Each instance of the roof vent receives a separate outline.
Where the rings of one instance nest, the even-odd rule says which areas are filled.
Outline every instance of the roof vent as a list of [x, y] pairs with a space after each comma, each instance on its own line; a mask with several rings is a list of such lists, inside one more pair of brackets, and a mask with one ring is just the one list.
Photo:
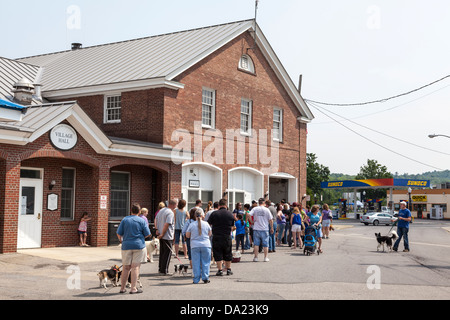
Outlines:
[[82, 44], [80, 43], [72, 43], [72, 50], [77, 50], [82, 49]]
[[28, 79], [24, 78], [21, 79], [21, 80], [14, 84], [14, 90], [11, 91], [14, 93], [14, 99], [18, 102], [23, 105], [30, 105], [32, 102], [33, 95], [35, 87], [34, 86]]

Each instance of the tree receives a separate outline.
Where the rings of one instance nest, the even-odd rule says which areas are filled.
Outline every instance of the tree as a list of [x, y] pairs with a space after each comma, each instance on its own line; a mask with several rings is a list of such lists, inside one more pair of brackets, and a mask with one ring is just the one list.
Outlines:
[[[356, 177], [356, 180], [375, 179], [386, 179], [393, 178], [393, 175], [388, 170], [386, 166], [379, 164], [376, 160], [372, 160], [368, 159], [367, 164], [361, 167], [360, 171]], [[384, 198], [386, 195], [386, 189], [366, 189], [366, 198]]]
[[317, 158], [316, 154], [308, 153], [307, 156], [307, 184], [308, 192], [312, 197], [315, 193], [318, 194], [322, 193], [321, 182], [328, 181], [329, 179], [330, 172], [329, 168], [321, 164], [317, 163]]

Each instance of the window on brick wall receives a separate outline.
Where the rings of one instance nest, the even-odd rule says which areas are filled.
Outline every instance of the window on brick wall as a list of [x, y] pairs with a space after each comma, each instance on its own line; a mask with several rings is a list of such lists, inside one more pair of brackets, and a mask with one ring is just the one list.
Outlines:
[[121, 121], [121, 116], [122, 112], [121, 107], [121, 95], [116, 95], [112, 96], [105, 96], [104, 117], [104, 123], [120, 123]]
[[276, 108], [274, 108], [273, 119], [273, 138], [274, 140], [282, 142], [283, 138], [283, 113], [282, 109]]
[[252, 73], [255, 73], [255, 68], [252, 60], [251, 57], [245, 54], [241, 56], [239, 63], [239, 69], [242, 70]]
[[75, 194], [75, 169], [69, 168], [63, 168], [62, 173], [62, 179], [61, 202], [61, 219], [67, 220], [74, 219]]
[[124, 172], [111, 172], [110, 187], [111, 211], [110, 218], [123, 218], [129, 215], [130, 201], [130, 173]]
[[251, 135], [251, 132], [252, 110], [252, 100], [242, 99], [241, 102], [241, 121], [240, 130], [241, 134]]
[[202, 127], [210, 128], [214, 128], [215, 126], [215, 91], [211, 89], [207, 89], [205, 87], [202, 91]]

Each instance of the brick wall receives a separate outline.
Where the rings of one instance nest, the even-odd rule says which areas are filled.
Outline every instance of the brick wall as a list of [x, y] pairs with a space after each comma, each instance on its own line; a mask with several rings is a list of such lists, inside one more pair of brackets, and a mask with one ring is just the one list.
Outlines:
[[[89, 223], [89, 243], [94, 246], [106, 246], [108, 238], [108, 225], [110, 192], [110, 170], [126, 171], [131, 172], [131, 203], [138, 202], [147, 207], [151, 207], [153, 176], [157, 177], [156, 185], [160, 191], [156, 196], [166, 196], [156, 201], [166, 200], [170, 197], [178, 197], [181, 193], [180, 179], [181, 166], [176, 166], [171, 162], [100, 155], [93, 150], [80, 134], [76, 148], [65, 152], [54, 149], [50, 142], [48, 133], [44, 133], [40, 138], [25, 146], [20, 146], [0, 144], [0, 253], [16, 252], [17, 248], [20, 172], [20, 167], [31, 167], [44, 169], [43, 183], [42, 241], [42, 247], [78, 246], [78, 237], [77, 230], [81, 214], [86, 210], [92, 219]], [[62, 167], [76, 168], [76, 178], [75, 215], [73, 220], [65, 221], [60, 218], [60, 211], [62, 176]], [[47, 196], [51, 192], [59, 195], [58, 211], [47, 211]], [[108, 196], [108, 209], [100, 209], [100, 198], [103, 194]], [[49, 191], [50, 180], [56, 180], [56, 185]]]

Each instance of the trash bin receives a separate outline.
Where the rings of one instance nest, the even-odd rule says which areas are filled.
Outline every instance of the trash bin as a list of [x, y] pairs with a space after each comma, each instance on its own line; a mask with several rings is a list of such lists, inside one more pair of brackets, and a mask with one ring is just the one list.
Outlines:
[[122, 221], [110, 221], [108, 224], [108, 246], [120, 245], [120, 242], [117, 236], [117, 230], [121, 222]]

